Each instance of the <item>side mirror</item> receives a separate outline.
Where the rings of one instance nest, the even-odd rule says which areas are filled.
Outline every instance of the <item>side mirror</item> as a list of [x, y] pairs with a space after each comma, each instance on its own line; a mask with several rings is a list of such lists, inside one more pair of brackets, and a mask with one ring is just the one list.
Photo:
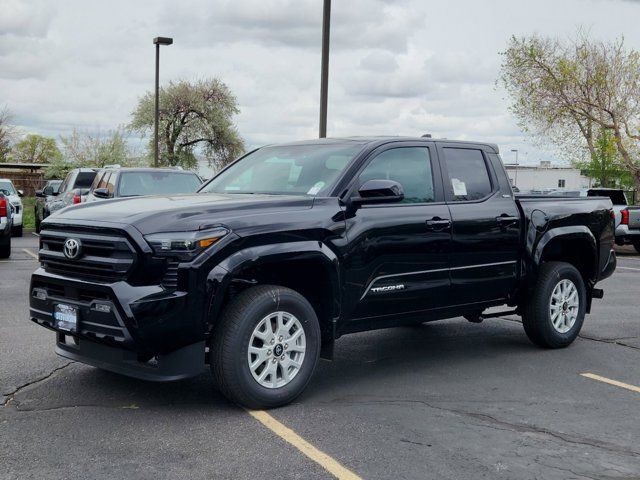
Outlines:
[[93, 191], [93, 195], [98, 198], [105, 198], [103, 199], [109, 198], [110, 194], [107, 188], [98, 188]]
[[17, 192], [19, 196], [19, 197], [23, 197], [24, 195], [24, 191], [19, 189], [18, 188]]
[[404, 199], [404, 191], [402, 185], [396, 181], [384, 179], [374, 179], [366, 181], [358, 190], [359, 197], [352, 197], [352, 202], [357, 205], [399, 202]]
[[45, 197], [43, 190], [36, 190], [35, 192], [35, 196], [41, 198]]
[[[42, 196], [49, 196], [57, 194], [57, 192], [54, 192], [54, 191], [53, 187], [49, 185], [50, 186], [46, 186], [43, 190], [39, 191], [42, 193]], [[37, 191], [36, 194], [37, 196]]]

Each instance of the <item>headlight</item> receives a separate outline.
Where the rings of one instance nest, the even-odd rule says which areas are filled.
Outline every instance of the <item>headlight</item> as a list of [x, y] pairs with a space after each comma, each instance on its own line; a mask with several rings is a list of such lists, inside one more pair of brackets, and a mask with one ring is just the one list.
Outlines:
[[222, 227], [212, 229], [189, 232], [170, 232], [145, 235], [145, 239], [157, 255], [176, 257], [182, 260], [190, 260], [215, 243], [230, 232]]

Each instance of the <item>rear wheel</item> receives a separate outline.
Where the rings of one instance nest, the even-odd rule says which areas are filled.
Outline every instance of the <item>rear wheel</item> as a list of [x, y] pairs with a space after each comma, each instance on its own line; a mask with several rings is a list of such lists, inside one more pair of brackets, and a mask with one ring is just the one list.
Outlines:
[[525, 331], [529, 339], [537, 345], [548, 348], [560, 348], [565, 347], [572, 343], [580, 332], [586, 312], [586, 291], [581, 274], [573, 265], [562, 262], [547, 262], [541, 266], [536, 284], [528, 302], [525, 306], [522, 319]]
[[264, 285], [247, 289], [235, 298], [225, 310], [213, 334], [211, 345], [211, 366], [215, 381], [222, 392], [229, 400], [249, 408], [271, 408], [289, 403], [303, 391], [315, 370], [320, 350], [320, 331], [317, 317], [313, 308], [305, 298], [293, 290], [284, 287]]
[[6, 241], [0, 244], [0, 258], [7, 258], [10, 256], [11, 250], [11, 237], [9, 236]]

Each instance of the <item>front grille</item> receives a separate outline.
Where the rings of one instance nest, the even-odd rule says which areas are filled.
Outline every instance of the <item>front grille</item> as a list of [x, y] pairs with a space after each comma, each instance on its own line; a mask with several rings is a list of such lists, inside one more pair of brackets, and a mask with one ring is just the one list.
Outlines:
[[[133, 268], [137, 258], [135, 249], [123, 231], [114, 229], [47, 226], [46, 230], [42, 230], [40, 234], [40, 248], [39, 255], [41, 263], [46, 271], [73, 277], [95, 279], [105, 281], [125, 280]], [[76, 259], [68, 259], [63, 252], [64, 243], [69, 237], [80, 241], [81, 247], [81, 255]]]
[[177, 288], [178, 278], [178, 270], [179, 262], [171, 260], [167, 262], [167, 266], [161, 283], [165, 288], [174, 290]]

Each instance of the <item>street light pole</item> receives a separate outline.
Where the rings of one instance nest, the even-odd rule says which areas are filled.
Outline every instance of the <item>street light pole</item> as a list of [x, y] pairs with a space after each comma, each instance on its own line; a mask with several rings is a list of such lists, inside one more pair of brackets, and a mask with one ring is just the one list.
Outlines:
[[174, 42], [172, 38], [164, 37], [157, 37], [152, 40], [156, 47], [155, 50], [155, 107], [154, 130], [154, 167], [158, 168], [159, 162], [158, 134], [159, 122], [159, 59], [160, 45], [170, 45]]
[[320, 105], [319, 134], [319, 138], [325, 138], [327, 131], [327, 113], [328, 91], [329, 50], [330, 34], [331, 0], [324, 0], [323, 15], [322, 38], [321, 78]]
[[519, 163], [518, 160], [518, 149], [512, 149], [511, 152], [515, 152], [516, 158], [516, 160], [515, 167], [516, 165], [514, 182], [514, 187], [517, 187], [517, 176]]

